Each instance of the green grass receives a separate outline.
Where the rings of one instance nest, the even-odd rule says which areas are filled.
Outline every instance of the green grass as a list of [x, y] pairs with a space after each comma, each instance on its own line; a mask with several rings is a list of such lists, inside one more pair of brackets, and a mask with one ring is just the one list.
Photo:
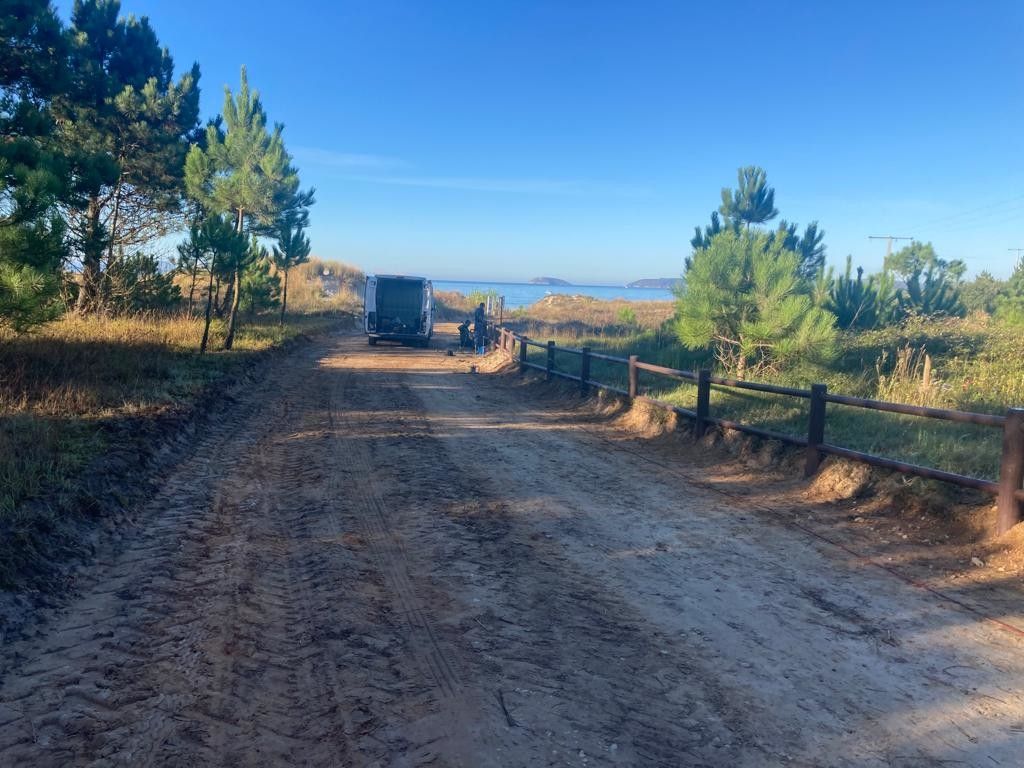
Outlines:
[[[934, 321], [913, 320], [899, 327], [843, 336], [840, 353], [830, 366], [800, 365], [779, 373], [768, 382], [802, 388], [825, 382], [830, 392], [912, 404], [999, 414], [1011, 406], [1024, 406], [1024, 358], [1019, 351], [1020, 330], [993, 323], [985, 317]], [[829, 404], [825, 440], [844, 447], [954, 472], [995, 480], [998, 474], [1002, 435], [999, 429], [884, 413]], [[683, 370], [717, 367], [711, 353], [683, 349], [669, 332], [648, 330], [615, 336], [574, 333], [554, 337], [559, 346], [590, 347], [593, 351], [623, 357], [636, 353], [640, 360]], [[806, 436], [808, 400], [713, 386], [711, 397], [711, 415], [796, 436]], [[696, 386], [641, 371], [641, 393], [691, 409], [695, 408]], [[628, 384], [626, 366], [594, 360], [590, 378], [625, 389]], [[558, 353], [555, 369], [578, 375], [580, 357]], [[529, 361], [545, 365], [546, 351], [531, 347]], [[931, 358], [931, 375], [924, 380], [925, 354]]]

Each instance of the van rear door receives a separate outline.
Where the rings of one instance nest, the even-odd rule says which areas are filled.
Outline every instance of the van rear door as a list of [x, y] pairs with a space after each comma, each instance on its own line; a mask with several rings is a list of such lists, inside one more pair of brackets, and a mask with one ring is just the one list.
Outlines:
[[366, 333], [376, 332], [377, 328], [376, 306], [377, 278], [372, 276], [367, 276], [364, 294], [364, 329]]
[[433, 289], [432, 282], [428, 280], [424, 281], [423, 302], [423, 326], [422, 331], [428, 338], [432, 335], [433, 315]]

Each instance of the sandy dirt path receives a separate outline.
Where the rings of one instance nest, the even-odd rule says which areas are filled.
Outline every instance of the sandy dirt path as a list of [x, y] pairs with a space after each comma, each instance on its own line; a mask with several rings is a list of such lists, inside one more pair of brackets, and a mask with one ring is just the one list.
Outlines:
[[537, 400], [511, 377], [467, 374], [471, 360], [429, 351], [367, 345], [362, 337], [336, 337], [297, 351], [275, 370], [167, 477], [119, 551], [90, 567], [78, 594], [1, 651], [0, 765], [641, 766], [1020, 766], [1024, 760], [1024, 641], [915, 588], [686, 478], [646, 455], [644, 446], [598, 423], [582, 423], [552, 399]]

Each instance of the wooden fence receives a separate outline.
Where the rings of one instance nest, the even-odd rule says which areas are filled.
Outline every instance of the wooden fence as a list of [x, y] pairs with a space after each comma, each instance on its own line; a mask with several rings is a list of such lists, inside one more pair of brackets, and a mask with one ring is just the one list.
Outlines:
[[[808, 390], [726, 378], [715, 375], [709, 370], [683, 371], [640, 361], [635, 355], [624, 358], [594, 352], [587, 348], [557, 347], [554, 341], [538, 342], [505, 328], [497, 328], [493, 346], [518, 364], [521, 372], [531, 369], [542, 371], [548, 380], [556, 378], [577, 382], [582, 395], [594, 388], [614, 392], [634, 401], [647, 403], [673, 411], [693, 421], [695, 438], [700, 438], [711, 424], [805, 448], [805, 477], [815, 474], [824, 455], [833, 455], [906, 474], [937, 480], [990, 493], [997, 497], [997, 531], [1002, 534], [1024, 518], [1024, 409], [1010, 408], [1005, 415], [983, 414], [894, 403], [829, 393], [825, 384], [814, 384]], [[899, 461], [854, 450], [825, 442], [825, 428], [828, 403], [879, 411], [1002, 429], [1002, 452], [998, 482]], [[807, 437], [799, 437], [713, 416], [710, 410], [711, 385], [808, 400]], [[696, 385], [697, 391], [696, 408], [692, 410], [640, 394], [639, 377], [641, 371]], [[591, 363], [595, 360], [626, 366], [628, 390], [591, 379]], [[555, 352], [578, 356], [579, 366], [576, 373], [561, 371], [555, 365]], [[527, 354], [530, 347], [546, 350], [546, 365], [530, 362]]]

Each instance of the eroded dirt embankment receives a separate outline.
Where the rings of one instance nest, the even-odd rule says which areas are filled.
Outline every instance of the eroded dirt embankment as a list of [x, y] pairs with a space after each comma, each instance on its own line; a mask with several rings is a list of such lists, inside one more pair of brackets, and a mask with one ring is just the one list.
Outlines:
[[297, 351], [259, 383], [156, 489], [122, 548], [91, 567], [77, 597], [43, 615], [27, 637], [3, 648], [0, 690], [0, 764], [347, 765], [924, 765], [947, 761], [970, 765], [1013, 765], [1024, 745], [1024, 643], [1013, 635], [780, 520], [748, 494], [715, 487], [651, 447], [501, 376], [468, 375], [470, 360], [432, 351], [367, 346], [360, 337], [339, 337]]

